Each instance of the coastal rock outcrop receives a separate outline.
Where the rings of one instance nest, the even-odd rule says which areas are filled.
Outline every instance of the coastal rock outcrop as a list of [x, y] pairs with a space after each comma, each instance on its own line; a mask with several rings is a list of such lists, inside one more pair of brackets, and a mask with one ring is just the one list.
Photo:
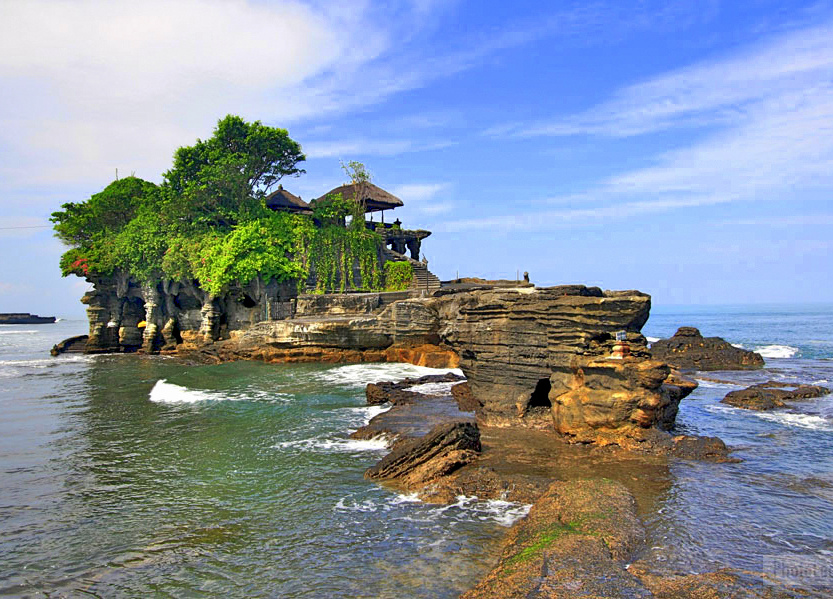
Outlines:
[[378, 463], [367, 470], [364, 476], [369, 479], [392, 481], [406, 489], [417, 489], [453, 472], [473, 460], [481, 450], [480, 435], [477, 425], [470, 422], [447, 422], [437, 426], [424, 436], [402, 443]]
[[441, 325], [438, 332], [442, 343], [452, 348], [460, 357], [460, 366], [466, 376], [471, 392], [483, 405], [477, 414], [480, 421], [492, 426], [527, 426], [548, 428], [552, 426], [551, 405], [548, 397], [550, 377], [554, 370], [569, 364], [574, 355], [584, 350], [594, 339], [609, 338], [617, 331], [628, 331], [634, 344], [645, 343], [639, 331], [647, 320], [650, 308], [650, 296], [636, 291], [604, 292], [597, 288], [576, 285], [555, 287], [478, 290], [445, 295], [433, 300]]
[[670, 339], [662, 339], [651, 344], [650, 351], [654, 358], [663, 361], [676, 368], [688, 370], [710, 371], [721, 370], [745, 370], [763, 368], [764, 360], [761, 355], [751, 351], [735, 347], [723, 339], [716, 337], [704, 338], [698, 329], [693, 327], [680, 327]]
[[503, 599], [537, 597], [566, 599], [582, 597], [616, 597], [647, 598], [652, 596], [640, 581], [629, 573], [625, 567], [626, 561], [644, 539], [644, 531], [636, 515], [634, 499], [625, 487], [611, 480], [598, 479], [553, 483], [533, 507], [526, 518], [514, 526], [507, 535], [498, 565], [476, 586], [462, 595], [461, 599]]
[[417, 378], [407, 378], [397, 382], [368, 383], [365, 390], [367, 405], [378, 405], [389, 403], [396, 405], [400, 404], [413, 403], [426, 395], [409, 389], [419, 385], [430, 385], [442, 383], [458, 383], [465, 380], [463, 376], [450, 372], [446, 374], [428, 375]]
[[82, 353], [85, 351], [88, 339], [88, 335], [79, 335], [64, 340], [55, 345], [51, 348], [50, 353], [53, 357], [64, 353]]
[[729, 392], [720, 402], [736, 407], [753, 410], [766, 411], [790, 406], [787, 402], [791, 401], [816, 398], [829, 394], [830, 390], [822, 386], [801, 384], [792, 384], [774, 381], [770, 381], [754, 385], [745, 389]]

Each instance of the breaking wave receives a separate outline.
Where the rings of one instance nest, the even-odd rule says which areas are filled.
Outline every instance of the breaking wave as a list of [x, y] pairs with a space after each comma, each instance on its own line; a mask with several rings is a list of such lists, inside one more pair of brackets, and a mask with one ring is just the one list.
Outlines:
[[765, 358], [778, 359], [783, 359], [796, 357], [799, 353], [800, 349], [786, 345], [778, 345], [774, 344], [760, 347], [755, 349], [755, 351]]
[[196, 390], [170, 383], [165, 379], [159, 379], [149, 393], [150, 401], [157, 403], [172, 404], [191, 404], [209, 401], [250, 401], [254, 400], [287, 402], [292, 400], [293, 396], [288, 394], [269, 392], [256, 389], [248, 389], [224, 391], [216, 391]]
[[414, 378], [432, 374], [443, 374], [451, 372], [462, 375], [462, 371], [458, 369], [441, 369], [431, 368], [402, 363], [376, 363], [374, 364], [353, 364], [333, 368], [315, 375], [322, 383], [358, 388], [362, 388], [369, 383], [388, 382], [397, 382], [407, 378]]
[[460, 382], [460, 381], [450, 382], [427, 383], [410, 387], [407, 390], [431, 396], [445, 396], [451, 394], [451, 387]]
[[819, 431], [833, 432], [833, 421], [823, 416], [807, 414], [803, 414], [787, 412], [763, 412], [755, 414], [760, 418], [785, 425]]
[[307, 451], [321, 453], [331, 453], [333, 452], [344, 453], [379, 452], [388, 450], [389, 440], [386, 436], [381, 435], [371, 439], [363, 440], [344, 438], [346, 439], [328, 439], [312, 438], [281, 442], [273, 446], [275, 449], [298, 449], [303, 451]]

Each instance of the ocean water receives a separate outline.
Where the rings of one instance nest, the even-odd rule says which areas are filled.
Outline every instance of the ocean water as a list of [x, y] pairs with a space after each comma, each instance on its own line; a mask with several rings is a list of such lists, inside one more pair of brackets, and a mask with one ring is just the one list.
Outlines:
[[[772, 306], [655, 308], [642, 333], [651, 338], [670, 337], [679, 326], [697, 326], [704, 336], [720, 336], [732, 343], [763, 354], [766, 368], [754, 371], [697, 373], [700, 387], [682, 403], [676, 426], [679, 432], [721, 437], [744, 462], [735, 465], [679, 461], [671, 466], [673, 484], [659, 500], [656, 512], [647, 519], [650, 532], [648, 557], [681, 573], [700, 572], [726, 566], [771, 573], [771, 561], [783, 558], [808, 567], [823, 565], [827, 576], [811, 582], [833, 588], [833, 395], [795, 403], [792, 409], [764, 412], [739, 409], [718, 403], [729, 391], [767, 380], [815, 384], [833, 388], [833, 305]], [[731, 381], [727, 384], [704, 379]]]
[[347, 435], [384, 408], [365, 406], [364, 386], [368, 381], [393, 380], [437, 371], [407, 365], [287, 366], [244, 363], [187, 367], [172, 359], [131, 355], [50, 357], [47, 349], [60, 339], [84, 331], [84, 321], [35, 326], [2, 326], [0, 339], [0, 596], [200, 597], [455, 597], [486, 571], [506, 527], [526, 513], [527, 506], [462, 497], [452, 506], [431, 506], [363, 480], [363, 471], [387, 452], [382, 441], [351, 441]]
[[[364, 406], [365, 383], [435, 372], [410, 365], [377, 364], [344, 366], [237, 364], [188, 366], [170, 358], [133, 356], [48, 356], [48, 348], [59, 339], [84, 332], [85, 321], [63, 321], [53, 325], [0, 326], [0, 596], [201, 597], [455, 597], [490, 569], [506, 527], [525, 514], [528, 506], [462, 497], [452, 506], [431, 506], [364, 480], [363, 471], [386, 453], [383, 440], [351, 441], [347, 435], [383, 408]], [[833, 306], [656, 309], [643, 332], [650, 337], [669, 336], [678, 326], [690, 325], [766, 354], [766, 370], [749, 373], [710, 373], [704, 376], [734, 381], [733, 385], [704, 381], [679, 412], [679, 431], [721, 436], [744, 461], [739, 464], [671, 463], [669, 482], [644, 515], [650, 533], [646, 558], [680, 572], [700, 572], [725, 565], [760, 571], [765, 556], [790, 555], [812, 558], [833, 555], [833, 402], [830, 397], [804, 402], [795, 410], [762, 414], [725, 407], [717, 402], [729, 390], [768, 378], [826, 384], [833, 378]], [[444, 393], [444, 386], [422, 388], [425, 393]]]

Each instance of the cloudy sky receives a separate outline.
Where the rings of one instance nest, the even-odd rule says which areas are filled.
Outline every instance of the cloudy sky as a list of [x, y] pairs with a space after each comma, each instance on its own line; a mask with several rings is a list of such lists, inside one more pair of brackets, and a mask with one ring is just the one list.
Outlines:
[[652, 293], [655, 305], [833, 301], [833, 5], [828, 2], [791, 2], [783, 0], [582, 2], [409, 0], [381, 2], [182, 0], [160, 2], [0, 0], [0, 250], [6, 261], [0, 277], [0, 309], [82, 317], [84, 280], [59, 277], [58, 260], [63, 248], [47, 228], [49, 214], [66, 201], [82, 201], [111, 182], [118, 171], [158, 182], [176, 148], [209, 136], [217, 119], [229, 113], [288, 129], [307, 154], [306, 174], [283, 185], [308, 200], [343, 182], [339, 161], [362, 160], [377, 182], [407, 204], [396, 213], [406, 225], [434, 231], [423, 247], [431, 269], [444, 279], [460, 275], [512, 278], [526, 270], [537, 284], [583, 283]]

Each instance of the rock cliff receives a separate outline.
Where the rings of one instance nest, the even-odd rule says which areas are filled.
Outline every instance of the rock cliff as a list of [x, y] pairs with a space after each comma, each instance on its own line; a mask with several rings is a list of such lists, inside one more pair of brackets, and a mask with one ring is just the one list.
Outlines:
[[[608, 291], [578, 285], [538, 288], [529, 286], [442, 290], [429, 297], [378, 293], [297, 297], [294, 288], [257, 280], [220, 298], [209, 296], [192, 284], [167, 282], [145, 287], [121, 276], [99, 281], [83, 300], [88, 306], [90, 333], [86, 348], [88, 352], [141, 350], [146, 351], [196, 352], [213, 361], [248, 359], [276, 362], [300, 361], [337, 362], [404, 361], [431, 367], [461, 367], [468, 383], [458, 395], [477, 412], [478, 422], [485, 426], [517, 426], [552, 429], [571, 435], [653, 428], [666, 429], [672, 427], [680, 399], [697, 385], [690, 382], [673, 385], [666, 364], [651, 358], [640, 330], [649, 316], [650, 296], [636, 291]], [[629, 351], [622, 357], [622, 342]]]

